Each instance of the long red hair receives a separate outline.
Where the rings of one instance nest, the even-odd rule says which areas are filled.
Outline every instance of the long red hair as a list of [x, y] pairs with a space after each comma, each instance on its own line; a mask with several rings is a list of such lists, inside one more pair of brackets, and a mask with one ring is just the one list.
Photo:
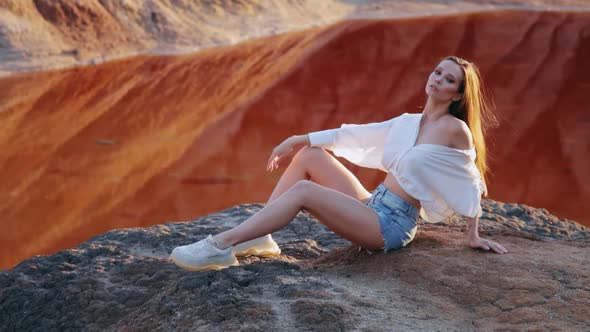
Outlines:
[[[493, 105], [487, 96], [479, 70], [476, 65], [464, 59], [454, 56], [450, 56], [443, 59], [453, 61], [462, 68], [464, 74], [464, 78], [461, 82], [458, 90], [463, 96], [460, 100], [452, 102], [449, 107], [449, 113], [459, 119], [463, 120], [469, 127], [473, 138], [477, 156], [475, 163], [481, 174], [482, 179], [487, 188], [486, 174], [489, 170], [488, 169], [485, 135], [489, 128], [497, 125], [497, 120], [493, 113]], [[487, 191], [483, 193], [487, 197]]]

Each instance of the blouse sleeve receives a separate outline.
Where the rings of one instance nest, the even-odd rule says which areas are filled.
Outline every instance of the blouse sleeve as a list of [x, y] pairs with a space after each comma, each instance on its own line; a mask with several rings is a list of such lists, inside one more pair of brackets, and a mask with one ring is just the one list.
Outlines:
[[446, 198], [449, 205], [456, 212], [461, 215], [473, 218], [477, 217], [478, 218], [482, 216], [481, 200], [483, 187], [479, 171], [476, 166], [473, 160], [468, 160], [466, 165], [459, 165], [464, 167], [458, 167], [458, 170], [462, 170], [462, 176], [457, 176], [456, 192], [446, 192]]
[[482, 216], [481, 198], [483, 187], [479, 171], [474, 163], [475, 155], [465, 153], [435, 145], [425, 145], [417, 147], [411, 160], [416, 160], [420, 162], [402, 164], [395, 170], [398, 181], [404, 190], [414, 197], [420, 200], [423, 210], [421, 214], [422, 218], [429, 222], [437, 222], [455, 213], [472, 218]]
[[344, 124], [339, 128], [320, 131], [309, 133], [310, 145], [325, 148], [334, 152], [335, 155], [342, 157], [359, 166], [380, 169], [387, 172], [382, 163], [383, 151], [387, 136], [392, 123], [396, 118], [381, 122], [365, 124]]

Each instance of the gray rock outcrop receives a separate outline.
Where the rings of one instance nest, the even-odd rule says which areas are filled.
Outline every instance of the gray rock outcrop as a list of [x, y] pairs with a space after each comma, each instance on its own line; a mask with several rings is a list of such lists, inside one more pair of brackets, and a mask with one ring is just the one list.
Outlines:
[[546, 210], [486, 200], [484, 204], [484, 214], [480, 222], [480, 236], [493, 238], [508, 248], [509, 254], [501, 255], [470, 249], [465, 242], [466, 222], [457, 217], [438, 224], [421, 223], [415, 240], [403, 249], [386, 254], [361, 249], [336, 236], [306, 212], [301, 212], [289, 226], [272, 235], [282, 248], [282, 255], [272, 259], [249, 257], [240, 259], [241, 265], [220, 271], [189, 273], [169, 262], [168, 255], [175, 246], [186, 244], [236, 225], [263, 207], [259, 204], [240, 205], [190, 222], [177, 222], [145, 228], [133, 228], [110, 231], [74, 248], [49, 256], [37, 256], [0, 273], [0, 324], [3, 331], [352, 331], [382, 331], [405, 330], [421, 331], [515, 330], [542, 328], [561, 330], [580, 330], [587, 328], [590, 315], [590, 234], [585, 227], [570, 221], [553, 217]]

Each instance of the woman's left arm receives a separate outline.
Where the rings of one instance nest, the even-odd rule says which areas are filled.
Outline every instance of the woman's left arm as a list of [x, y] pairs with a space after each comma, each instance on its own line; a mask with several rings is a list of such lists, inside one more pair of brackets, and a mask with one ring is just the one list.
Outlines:
[[490, 250], [491, 249], [497, 253], [503, 254], [509, 252], [502, 245], [494, 241], [482, 238], [479, 237], [478, 230], [478, 225], [479, 217], [469, 218], [468, 235], [469, 247], [476, 249], [479, 248], [486, 250]]

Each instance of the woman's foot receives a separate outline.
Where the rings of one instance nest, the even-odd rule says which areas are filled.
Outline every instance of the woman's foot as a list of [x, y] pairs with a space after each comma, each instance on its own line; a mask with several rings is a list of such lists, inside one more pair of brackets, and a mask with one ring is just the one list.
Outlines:
[[233, 247], [233, 252], [236, 256], [240, 257], [245, 256], [253, 256], [272, 257], [277, 256], [281, 254], [281, 250], [277, 244], [272, 238], [270, 234], [248, 241], [244, 242]]
[[216, 247], [216, 243], [210, 234], [207, 238], [189, 245], [176, 247], [171, 254], [170, 257], [175, 264], [184, 269], [194, 271], [219, 270], [231, 266], [240, 265], [232, 251], [234, 247], [230, 247], [223, 250]]

